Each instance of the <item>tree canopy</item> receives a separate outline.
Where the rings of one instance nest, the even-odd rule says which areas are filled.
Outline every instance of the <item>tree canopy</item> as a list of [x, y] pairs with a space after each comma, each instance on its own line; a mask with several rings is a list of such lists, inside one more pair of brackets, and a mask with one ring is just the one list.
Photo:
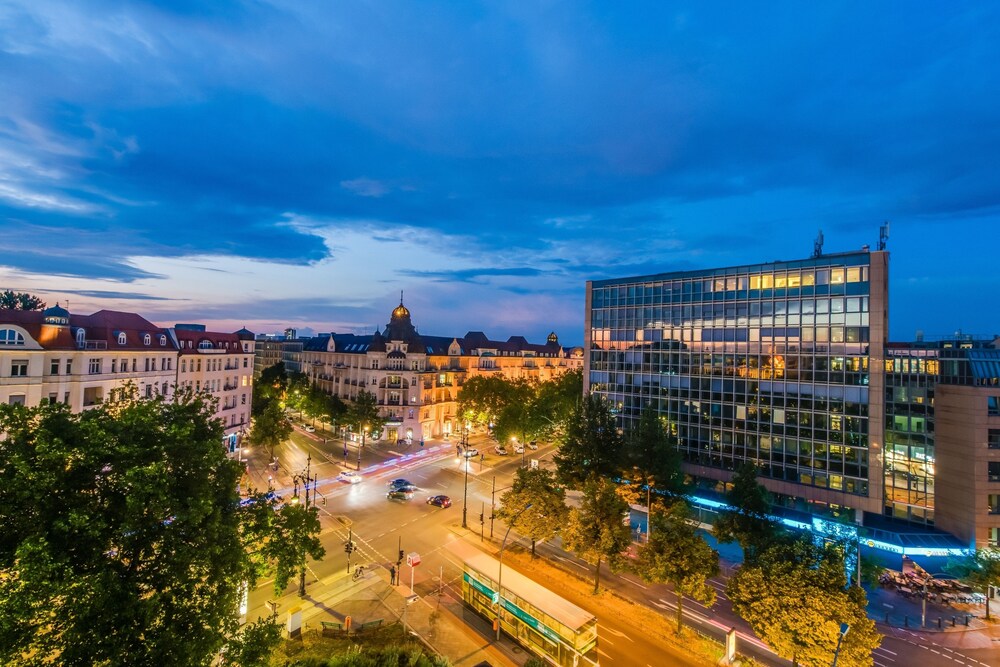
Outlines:
[[677, 598], [677, 632], [681, 633], [683, 617], [683, 602], [686, 596], [708, 606], [713, 605], [716, 597], [715, 590], [707, 581], [720, 573], [719, 555], [698, 533], [687, 504], [679, 500], [664, 512], [655, 512], [651, 517], [653, 528], [650, 532], [648, 542], [640, 547], [634, 566], [635, 571], [647, 582], [671, 583]]
[[46, 304], [38, 297], [28, 293], [16, 292], [9, 290], [0, 291], [0, 309], [17, 310], [42, 310], [46, 308]]
[[629, 507], [617, 494], [614, 483], [606, 479], [594, 477], [585, 483], [579, 508], [570, 509], [569, 519], [562, 533], [564, 545], [580, 557], [594, 565], [594, 595], [599, 592], [600, 571], [601, 563], [606, 560], [614, 571], [623, 563], [623, 554], [631, 543], [631, 529], [624, 519]]
[[267, 403], [261, 413], [253, 418], [251, 430], [249, 436], [251, 444], [264, 447], [268, 449], [272, 461], [275, 455], [275, 448], [287, 440], [293, 429], [279, 401], [273, 400]]
[[[517, 531], [531, 540], [531, 556], [535, 556], [535, 543], [553, 538], [565, 524], [569, 511], [565, 503], [565, 490], [557, 485], [553, 471], [542, 468], [519, 468], [516, 472], [512, 487], [501, 496], [501, 506], [496, 515], [508, 521], [520, 511], [517, 523]], [[522, 511], [529, 503], [531, 507]]]
[[564, 442], [554, 457], [557, 467], [557, 476], [560, 482], [574, 488], [580, 488], [595, 477], [612, 478], [620, 474], [623, 457], [624, 442], [610, 404], [599, 394], [589, 394], [578, 401], [568, 425]]
[[676, 437], [672, 435], [663, 419], [659, 416], [653, 406], [648, 405], [641, 413], [638, 422], [625, 433], [625, 454], [626, 468], [623, 472], [629, 483], [620, 487], [626, 500], [631, 503], [655, 504], [658, 495], [653, 495], [652, 490], [674, 496], [684, 491], [684, 477], [681, 467], [681, 457], [676, 444]]
[[358, 392], [353, 402], [350, 403], [341, 419], [353, 432], [360, 432], [367, 426], [370, 437], [374, 440], [380, 439], [386, 420], [380, 413], [376, 395], [363, 389]]
[[766, 488], [757, 481], [757, 467], [751, 462], [747, 462], [737, 472], [733, 479], [731, 490], [726, 494], [726, 501], [733, 509], [720, 512], [713, 528], [714, 535], [721, 542], [737, 541], [743, 550], [746, 561], [753, 561], [757, 555], [782, 535], [782, 529], [769, 517], [770, 505], [770, 495]]
[[131, 397], [73, 415], [61, 402], [32, 407], [0, 405], [0, 462], [0, 662], [11, 666], [55, 661], [65, 665], [117, 665], [125, 655], [133, 665], [208, 665], [238, 625], [237, 610], [244, 581], [254, 585], [259, 569], [249, 554], [237, 484], [242, 473], [240, 464], [226, 459], [221, 443], [223, 428], [203, 395], [179, 391], [174, 398], [139, 399]]
[[969, 556], [957, 559], [950, 560], [945, 567], [946, 571], [974, 588], [987, 594], [986, 617], [990, 619], [989, 586], [1000, 587], [1000, 549], [991, 548], [977, 550]]
[[755, 562], [745, 563], [727, 583], [726, 591], [734, 610], [751, 625], [757, 635], [782, 656], [806, 667], [824, 667], [831, 664], [837, 646], [841, 624], [847, 623], [849, 630], [841, 645], [838, 664], [844, 667], [867, 667], [873, 664], [872, 651], [880, 645], [882, 637], [866, 614], [867, 599], [863, 587], [848, 586], [842, 553], [836, 545], [818, 545], [806, 540], [774, 543], [760, 552]]

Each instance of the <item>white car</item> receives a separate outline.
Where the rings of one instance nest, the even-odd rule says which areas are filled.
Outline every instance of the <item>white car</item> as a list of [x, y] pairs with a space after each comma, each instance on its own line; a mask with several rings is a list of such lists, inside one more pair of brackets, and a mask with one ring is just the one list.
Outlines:
[[308, 425], [304, 427], [304, 431], [312, 433], [315, 432], [316, 429], [312, 426]]
[[508, 453], [506, 449], [506, 448], [501, 445], [496, 445], [493, 449], [496, 454], [502, 456], [506, 456]]
[[475, 448], [469, 448], [464, 451], [463, 455], [467, 458], [471, 458], [479, 456], [479, 451]]
[[513, 445], [513, 450], [515, 454], [520, 454], [524, 453], [525, 449], [524, 445], [520, 443], [517, 443]]
[[361, 482], [363, 478], [358, 472], [354, 471], [346, 470], [348, 471], [343, 471], [335, 478], [339, 481], [348, 483], [353, 484]]

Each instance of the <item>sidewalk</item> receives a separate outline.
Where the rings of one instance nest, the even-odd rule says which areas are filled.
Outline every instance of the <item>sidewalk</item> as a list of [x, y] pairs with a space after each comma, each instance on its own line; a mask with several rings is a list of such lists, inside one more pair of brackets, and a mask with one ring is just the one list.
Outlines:
[[286, 594], [277, 601], [278, 620], [284, 628], [289, 611], [297, 608], [302, 612], [302, 631], [322, 630], [322, 621], [341, 623], [350, 615], [352, 628], [358, 628], [361, 624], [381, 620], [386, 624], [399, 621], [435, 652], [448, 658], [455, 667], [472, 667], [484, 661], [495, 667], [517, 667], [518, 663], [511, 659], [489, 640], [467, 624], [467, 611], [462, 603], [445, 596], [433, 601], [420, 597], [408, 600], [410, 591], [408, 586], [389, 586], [387, 572], [380, 568], [355, 581], [345, 571], [309, 584], [306, 596], [300, 598], [296, 593]]

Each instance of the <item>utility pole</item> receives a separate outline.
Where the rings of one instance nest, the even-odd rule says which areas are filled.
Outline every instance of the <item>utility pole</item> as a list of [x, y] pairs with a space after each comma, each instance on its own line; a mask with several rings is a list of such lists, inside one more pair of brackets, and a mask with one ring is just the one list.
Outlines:
[[[293, 477], [293, 481], [295, 485], [296, 495], [299, 482], [303, 483], [304, 493], [304, 506], [307, 514], [310, 506], [310, 485], [315, 484], [316, 479], [311, 476], [311, 453], [307, 457], [307, 464], [304, 476], [300, 474]], [[304, 597], [306, 585], [306, 568], [304, 563], [300, 572], [299, 585], [299, 595]]]
[[463, 449], [462, 457], [465, 470], [463, 497], [463, 503], [462, 526], [463, 530], [467, 528], [467, 501], [468, 479], [469, 460], [467, 455], [467, 445], [468, 447], [467, 435], [468, 429], [463, 427], [463, 433], [462, 437]]
[[492, 481], [491, 502], [490, 531], [491, 539], [492, 540], [494, 536], [494, 526], [495, 504], [496, 480], [495, 474]]

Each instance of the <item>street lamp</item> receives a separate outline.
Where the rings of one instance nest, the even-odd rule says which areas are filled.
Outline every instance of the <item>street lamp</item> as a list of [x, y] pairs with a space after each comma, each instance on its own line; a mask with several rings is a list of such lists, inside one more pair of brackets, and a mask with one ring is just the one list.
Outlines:
[[467, 456], [468, 436], [468, 428], [464, 426], [462, 433], [462, 457], [465, 470], [464, 482], [463, 499], [462, 528], [467, 528], [467, 495], [468, 485], [469, 457]]
[[358, 449], [357, 471], [360, 471], [361, 465], [361, 461], [362, 451], [365, 445], [366, 437], [370, 426], [366, 425], [362, 429], [362, 440], [361, 444]]
[[496, 640], [500, 641], [501, 625], [500, 619], [502, 596], [502, 558], [506, 543], [508, 537], [511, 529], [518, 518], [527, 510], [532, 507], [532, 503], [528, 503], [511, 518], [500, 549], [498, 557], [499, 563], [497, 585], [497, 606], [496, 629]]
[[[294, 490], [293, 504], [298, 502], [298, 492], [299, 484], [302, 484], [304, 491], [304, 506], [307, 513], [310, 506], [310, 484], [315, 485], [316, 481], [315, 477], [310, 475], [311, 461], [311, 453], [307, 457], [307, 466], [304, 474], [297, 474], [293, 476]], [[304, 597], [306, 585], [305, 581], [306, 577], [306, 568], [304, 562], [299, 579], [299, 595]]]
[[846, 623], [840, 623], [840, 630], [837, 645], [833, 661], [831, 667], [836, 667], [840, 649], [843, 639], [846, 635], [850, 629], [850, 625]]

